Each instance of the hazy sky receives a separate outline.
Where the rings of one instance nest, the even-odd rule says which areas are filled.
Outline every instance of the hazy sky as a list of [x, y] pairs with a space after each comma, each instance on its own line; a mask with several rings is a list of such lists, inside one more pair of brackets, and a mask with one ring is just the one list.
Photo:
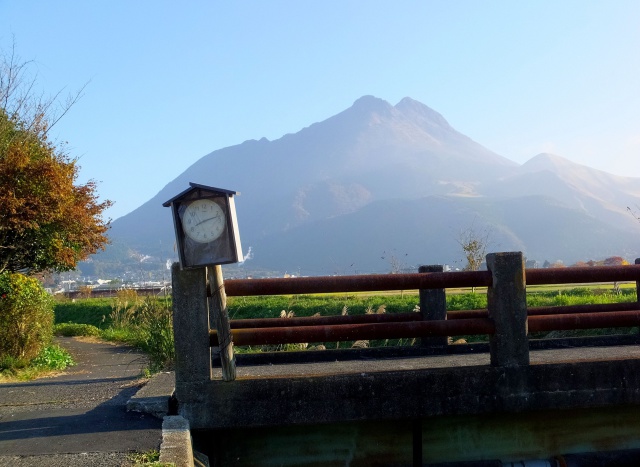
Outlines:
[[50, 94], [63, 89], [74, 92], [88, 82], [83, 98], [55, 128], [54, 135], [69, 143], [72, 155], [79, 158], [82, 178], [99, 180], [99, 194], [116, 202], [107, 214], [114, 219], [138, 207], [199, 158], [215, 150], [262, 137], [275, 139], [341, 112], [363, 95], [371, 94], [395, 104], [407, 95], [440, 112], [454, 128], [499, 154], [521, 163], [543, 151], [616, 174], [640, 177], [640, 4], [637, 0], [549, 0], [522, 1], [460, 0], [381, 1], [363, 0], [249, 1], [0, 0], [0, 47], [6, 54], [14, 41], [22, 60], [33, 60], [41, 91]]

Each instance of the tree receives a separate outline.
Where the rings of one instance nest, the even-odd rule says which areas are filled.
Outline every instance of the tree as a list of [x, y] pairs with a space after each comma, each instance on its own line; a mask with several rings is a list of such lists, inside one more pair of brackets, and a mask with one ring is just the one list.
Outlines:
[[486, 253], [490, 239], [490, 230], [485, 228], [481, 230], [475, 228], [474, 221], [470, 226], [460, 232], [457, 241], [462, 248], [465, 258], [466, 264], [463, 270], [468, 271], [475, 271], [479, 270], [486, 257]]
[[13, 52], [8, 56], [0, 57], [0, 214], [0, 271], [32, 273], [43, 271], [65, 271], [74, 269], [77, 262], [102, 249], [108, 242], [106, 235], [110, 221], [103, 220], [102, 212], [113, 203], [109, 200], [100, 202], [96, 190], [96, 183], [92, 180], [84, 184], [76, 184], [79, 167], [65, 152], [64, 148], [48, 139], [48, 132], [79, 98], [79, 93], [72, 97], [61, 107], [57, 107], [58, 95], [46, 100], [33, 94], [35, 79], [27, 79], [28, 63], [20, 63]]
[[603, 263], [604, 266], [618, 266], [629, 265], [629, 262], [623, 258], [619, 256], [612, 256], [614, 257], [609, 257], [604, 260]]

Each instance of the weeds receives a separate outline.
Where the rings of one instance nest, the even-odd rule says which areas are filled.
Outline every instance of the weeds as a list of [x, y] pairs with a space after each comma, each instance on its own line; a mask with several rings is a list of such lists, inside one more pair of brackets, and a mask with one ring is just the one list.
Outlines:
[[137, 347], [146, 352], [150, 360], [150, 370], [154, 372], [172, 367], [175, 356], [173, 335], [171, 303], [169, 299], [140, 298], [135, 290], [119, 290], [115, 299], [83, 299], [76, 302], [66, 301], [57, 302], [55, 306], [56, 322], [54, 329], [57, 335], [72, 336], [95, 336], [111, 341], [123, 342]]
[[[153, 298], [140, 299], [133, 290], [120, 291], [114, 300], [96, 299], [84, 299], [73, 302], [68, 300], [56, 302], [54, 307], [56, 323], [53, 327], [54, 334], [64, 336], [84, 336], [99, 337], [107, 340], [122, 342], [135, 346], [146, 352], [150, 361], [150, 371], [154, 372], [172, 367], [175, 356], [172, 323], [172, 313], [169, 299], [160, 300]], [[57, 346], [51, 345], [46, 347], [32, 360], [4, 357], [0, 361], [0, 375], [13, 378], [30, 379], [44, 372], [62, 369], [71, 362], [69, 355]]]
[[[171, 299], [141, 298], [132, 290], [120, 291], [117, 298], [111, 300], [94, 298], [73, 303], [69, 301], [60, 302], [55, 305], [56, 321], [56, 333], [64, 335], [96, 335], [109, 340], [125, 342], [136, 346], [148, 353], [153, 371], [172, 366], [174, 356]], [[336, 294], [332, 295], [310, 295], [247, 297], [228, 297], [228, 309], [232, 319], [257, 318], [282, 318], [341, 315], [356, 315], [380, 313], [403, 313], [420, 311], [417, 294], [367, 296], [363, 295]], [[635, 289], [621, 288], [619, 293], [612, 288], [591, 289], [586, 287], [577, 287], [573, 289], [546, 291], [536, 291], [527, 295], [527, 306], [546, 306], [623, 302], [636, 301]], [[234, 347], [237, 353], [302, 350], [317, 350], [331, 348], [369, 347], [411, 345], [416, 343], [417, 339], [384, 339], [371, 341], [331, 343], [324, 342], [244, 347]], [[480, 309], [487, 307], [486, 295], [481, 293], [447, 294], [447, 310]], [[458, 336], [469, 342], [485, 341], [487, 336]], [[566, 331], [572, 335], [581, 331]], [[595, 334], [602, 331], [593, 330], [588, 332]], [[624, 332], [634, 332], [627, 328]]]
[[159, 462], [160, 454], [159, 450], [152, 450], [145, 452], [137, 452], [133, 453], [128, 456], [129, 460], [136, 466], [141, 465], [159, 467], [175, 467], [175, 463], [163, 463]]
[[172, 366], [175, 358], [175, 354], [173, 332], [173, 320], [172, 309], [166, 303], [162, 304], [154, 300], [145, 300], [141, 307], [141, 319], [143, 334], [146, 339], [143, 348], [149, 353], [152, 365], [152, 370], [158, 369], [168, 368]]
[[[308, 343], [288, 343], [290, 344], [268, 345], [260, 346], [256, 349], [254, 349], [254, 352], [287, 351], [300, 351], [309, 349]], [[292, 311], [281, 310], [280, 314], [280, 318], [290, 319], [294, 317], [295, 313]]]
[[141, 300], [131, 294], [119, 294], [115, 300], [110, 315], [111, 327], [102, 332], [103, 337], [112, 340], [123, 341], [139, 347], [148, 354], [151, 366], [151, 371], [157, 371], [171, 367], [175, 357], [172, 320], [172, 311], [167, 301], [161, 302], [153, 298], [148, 298]]
[[70, 354], [59, 346], [54, 344], [44, 348], [36, 358], [32, 360], [31, 364], [39, 368], [49, 370], [62, 370], [69, 366], [74, 365], [74, 362]]
[[63, 370], [69, 366], [73, 366], [75, 363], [69, 353], [57, 345], [53, 344], [43, 348], [37, 356], [33, 360], [28, 360], [5, 356], [0, 359], [0, 381], [5, 380], [16, 380], [25, 381], [30, 380], [47, 373], [54, 371], [59, 371]]

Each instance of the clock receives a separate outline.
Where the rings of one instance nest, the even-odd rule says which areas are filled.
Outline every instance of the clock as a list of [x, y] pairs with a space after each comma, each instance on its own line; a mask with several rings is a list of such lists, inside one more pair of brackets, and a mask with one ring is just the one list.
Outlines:
[[200, 243], [206, 243], [211, 242], [219, 238], [224, 231], [226, 223], [226, 217], [222, 209], [216, 202], [211, 199], [198, 199], [187, 205], [183, 217], [182, 226], [185, 234], [194, 241]]
[[243, 260], [237, 222], [234, 197], [237, 193], [233, 191], [191, 183], [190, 188], [164, 203], [163, 206], [172, 208], [177, 247], [181, 268], [191, 268], [238, 262]]

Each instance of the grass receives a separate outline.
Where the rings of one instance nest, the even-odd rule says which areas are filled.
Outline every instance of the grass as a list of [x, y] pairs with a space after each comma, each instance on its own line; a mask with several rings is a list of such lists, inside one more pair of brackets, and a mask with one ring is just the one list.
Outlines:
[[[241, 297], [228, 297], [229, 312], [232, 319], [279, 317], [283, 310], [298, 316], [312, 316], [318, 314], [322, 316], [340, 315], [346, 307], [350, 315], [364, 314], [369, 310], [376, 310], [381, 306], [385, 306], [385, 313], [403, 313], [415, 311], [419, 303], [418, 291], [406, 291], [400, 294], [391, 295], [387, 293], [382, 295], [362, 294], [301, 295], [283, 296]], [[632, 302], [636, 300], [635, 287], [614, 288], [609, 285], [590, 287], [574, 287], [552, 288], [532, 288], [527, 294], [527, 303], [528, 307]], [[483, 309], [487, 307], [486, 289], [476, 289], [475, 293], [465, 291], [447, 294], [447, 311], [458, 310]], [[637, 328], [622, 328], [567, 331], [554, 331], [549, 333], [531, 335], [532, 338], [632, 333], [637, 332]], [[386, 346], [412, 345], [416, 339], [389, 339], [366, 342], [367, 347]], [[480, 335], [458, 336], [468, 342], [479, 342], [488, 340], [487, 336]], [[237, 352], [275, 350], [269, 347], [237, 348]], [[345, 348], [352, 347], [355, 342], [341, 342], [338, 347]], [[336, 348], [336, 343], [314, 343], [329, 348]], [[299, 350], [281, 345], [277, 350]]]
[[100, 329], [95, 326], [88, 324], [82, 324], [67, 322], [67, 323], [54, 324], [54, 334], [60, 336], [72, 337], [75, 336], [100, 337], [101, 333]]
[[312, 316], [318, 314], [323, 316], [340, 315], [346, 305], [349, 314], [365, 314], [368, 309], [376, 310], [381, 306], [385, 306], [387, 313], [400, 313], [413, 311], [418, 302], [418, 295], [397, 295], [363, 296], [356, 294], [329, 294], [325, 295], [262, 296], [254, 297], [229, 297], [227, 302], [230, 319], [267, 318], [278, 318], [283, 310], [291, 312], [298, 317]]
[[[169, 299], [141, 298], [132, 290], [124, 290], [114, 299], [100, 299], [90, 298], [78, 300], [60, 299], [54, 305], [55, 322], [53, 332], [59, 336], [85, 336], [96, 337], [110, 341], [122, 342], [140, 348], [149, 356], [150, 363], [148, 373], [152, 373], [172, 367], [174, 358], [173, 333], [171, 304]], [[0, 381], [19, 380], [29, 380], [55, 371], [59, 371], [74, 363], [70, 355], [57, 345], [48, 345], [31, 361], [6, 357], [0, 361]]]
[[85, 324], [94, 326], [98, 328], [104, 328], [110, 324], [110, 320], [109, 316], [112, 308], [113, 299], [99, 298], [93, 298], [74, 300], [59, 297], [54, 306], [56, 324], [63, 323]]
[[[278, 318], [283, 309], [289, 311], [300, 317], [319, 314], [323, 316], [340, 315], [346, 305], [349, 315], [365, 314], [368, 309], [375, 310], [384, 305], [387, 313], [404, 313], [414, 311], [419, 303], [417, 291], [393, 295], [329, 294], [325, 295], [262, 296], [254, 297], [229, 297], [227, 302], [231, 319], [263, 318]], [[615, 292], [613, 288], [574, 287], [566, 289], [538, 290], [526, 294], [528, 307], [627, 302], [636, 301], [635, 288], [623, 288]], [[473, 293], [447, 294], [447, 310], [483, 309], [487, 307], [486, 293], [479, 292]]]
[[128, 456], [129, 461], [130, 461], [136, 466], [140, 465], [158, 467], [175, 467], [175, 463], [161, 463], [159, 460], [160, 456], [160, 452], [157, 450], [152, 450], [145, 452], [139, 452], [133, 453]]
[[56, 344], [52, 344], [47, 346], [33, 359], [29, 361], [7, 357], [0, 359], [0, 382], [17, 381], [27, 381], [39, 377], [45, 376], [54, 372], [62, 371], [66, 368], [75, 364], [69, 353]]
[[[171, 303], [169, 298], [141, 298], [133, 291], [122, 291], [116, 299], [91, 298], [76, 300], [59, 300], [55, 306], [54, 334], [66, 336], [90, 336], [129, 344], [144, 350], [150, 357], [150, 373], [172, 367], [174, 356]], [[416, 290], [397, 294], [343, 294], [237, 297], [228, 297], [228, 308], [231, 319], [260, 318], [274, 318], [283, 316], [325, 316], [345, 314], [358, 315], [369, 312], [402, 313], [416, 311], [419, 301]], [[630, 302], [636, 301], [635, 287], [574, 287], [567, 288], [530, 288], [527, 294], [528, 307]], [[47, 346], [32, 362], [6, 358], [0, 362], [0, 380], [26, 380], [64, 369], [65, 365], [73, 364], [70, 356], [57, 345]], [[412, 345], [416, 339], [388, 339], [375, 341], [288, 344], [280, 346], [236, 347], [237, 353], [272, 351], [283, 351], [360, 346], [364, 347]], [[474, 293], [448, 293], [447, 298], [447, 310], [480, 309], [487, 307], [486, 294], [478, 291]], [[531, 336], [535, 338], [638, 332], [636, 327], [617, 329], [598, 329], [586, 331], [555, 331]], [[487, 340], [486, 336], [461, 336], [468, 342]]]
[[[147, 352], [150, 357], [152, 371], [171, 367], [174, 356], [170, 298], [140, 298], [132, 291], [122, 291], [116, 299], [89, 298], [73, 301], [67, 300], [58, 302], [55, 307], [55, 333], [61, 335], [87, 335], [131, 344]], [[416, 311], [420, 300], [416, 291], [406, 291], [402, 293], [371, 294], [367, 293], [242, 297], [228, 297], [228, 308], [231, 319], [262, 318], [275, 318], [283, 315], [302, 317], [315, 315], [326, 316], [345, 314], [360, 315], [369, 312], [402, 313]], [[550, 306], [626, 302], [636, 301], [635, 287], [624, 287], [615, 289], [608, 285], [591, 287], [541, 288], [530, 288], [526, 298], [528, 306]], [[481, 309], [487, 307], [487, 296], [480, 288], [475, 292], [447, 293], [447, 310]], [[353, 347], [354, 342], [328, 343], [292, 344], [278, 346], [236, 347], [237, 353], [283, 350], [299, 350], [317, 348]], [[359, 341], [358, 346], [385, 346], [412, 345], [416, 339], [390, 339], [367, 342]], [[612, 330], [552, 332], [550, 336], [562, 336], [608, 333]], [[487, 340], [486, 336], [461, 336], [469, 342]], [[633, 328], [614, 330], [617, 334], [634, 332]]]
[[171, 302], [169, 298], [140, 298], [134, 290], [121, 290], [115, 299], [91, 298], [72, 300], [64, 299], [56, 303], [54, 333], [58, 335], [73, 336], [94, 336], [110, 341], [122, 342], [137, 347], [146, 352], [150, 359], [150, 373], [170, 368], [173, 364], [174, 354]]

